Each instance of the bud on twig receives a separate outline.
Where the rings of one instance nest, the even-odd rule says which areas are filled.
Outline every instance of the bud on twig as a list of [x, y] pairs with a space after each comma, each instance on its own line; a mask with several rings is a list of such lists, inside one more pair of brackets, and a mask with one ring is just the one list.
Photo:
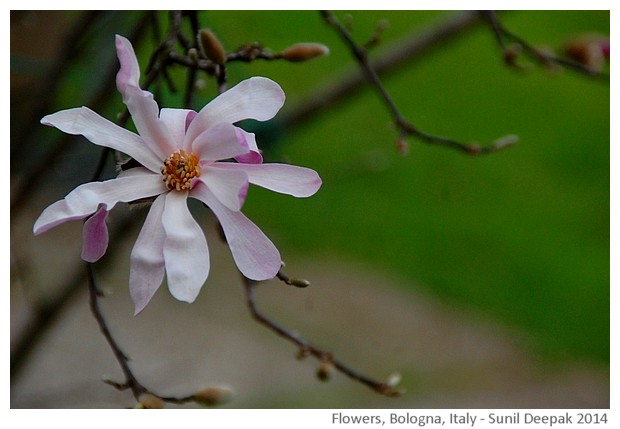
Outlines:
[[591, 70], [596, 72], [600, 72], [609, 56], [609, 48], [610, 44], [609, 37], [593, 34], [581, 35], [567, 43], [564, 49], [567, 56], [571, 58]]
[[402, 136], [398, 138], [397, 143], [397, 149], [398, 153], [402, 156], [405, 156], [409, 154], [410, 147], [408, 142], [404, 136]]
[[493, 149], [498, 150], [503, 149], [509, 146], [511, 146], [519, 142], [519, 138], [516, 134], [510, 134], [499, 138], [494, 141], [492, 145]]
[[213, 32], [209, 29], [201, 29], [198, 34], [198, 42], [201, 52], [206, 58], [210, 59], [219, 65], [224, 65], [226, 62], [226, 52], [222, 44]]
[[516, 43], [509, 45], [505, 48], [504, 53], [504, 61], [509, 65], [515, 67], [519, 67], [518, 60], [522, 53], [523, 48], [519, 43]]
[[317, 377], [320, 381], [328, 381], [331, 377], [332, 370], [333, 368], [333, 364], [328, 360], [323, 360], [316, 373]]
[[[281, 271], [279, 271], [276, 275], [278, 278], [286, 284], [292, 286], [298, 287], [299, 288], [303, 288], [307, 287], [311, 284], [308, 280], [304, 279], [291, 278], [289, 277]], [[282, 263], [282, 266], [284, 266], [284, 263]]]
[[401, 375], [398, 373], [393, 373], [389, 375], [386, 381], [386, 384], [391, 387], [395, 387], [396, 386], [400, 383], [401, 379]]
[[187, 54], [188, 56], [192, 61], [197, 62], [198, 62], [199, 58], [198, 51], [197, 52], [196, 48], [189, 48]]
[[278, 56], [290, 62], [299, 62], [304, 61], [329, 54], [329, 48], [323, 44], [315, 43], [297, 43], [283, 50]]
[[232, 390], [226, 387], [210, 387], [200, 390], [193, 394], [192, 399], [197, 403], [205, 407], [209, 407], [222, 404], [229, 401], [232, 395]]
[[162, 399], [150, 393], [145, 393], [140, 396], [139, 401], [135, 408], [144, 409], [163, 409], [164, 403]]

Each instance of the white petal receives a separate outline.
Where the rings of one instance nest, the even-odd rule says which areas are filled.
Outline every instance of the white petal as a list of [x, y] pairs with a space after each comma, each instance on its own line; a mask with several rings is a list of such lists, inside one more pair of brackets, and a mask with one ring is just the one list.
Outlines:
[[187, 206], [187, 192], [169, 192], [166, 196], [166, 201], [162, 218], [162, 222], [166, 235], [163, 252], [165, 261], [168, 284], [171, 293], [176, 299], [192, 303], [195, 299], [208, 276], [210, 263], [207, 243], [203, 231], [193, 218]]
[[250, 152], [246, 154], [237, 156], [234, 159], [241, 163], [259, 164], [263, 162], [263, 158], [258, 148], [256, 141], [255, 134], [247, 132], [239, 127], [236, 127], [237, 137], [243, 146], [247, 146]]
[[161, 158], [154, 152], [150, 148], [142, 138], [102, 117], [86, 107], [80, 107], [61, 111], [45, 116], [40, 122], [45, 125], [53, 126], [66, 133], [74, 135], [82, 135], [94, 144], [117, 150], [130, 156], [140, 163], [154, 172], [158, 172], [165, 158]]
[[123, 101], [127, 107], [138, 132], [153, 152], [157, 154], [160, 159], [165, 159], [177, 149], [176, 145], [171, 134], [167, 128], [165, 123], [159, 118], [159, 108], [150, 92], [142, 90], [138, 87], [127, 85], [123, 96]]
[[259, 281], [274, 278], [281, 266], [281, 258], [278, 250], [265, 234], [240, 211], [232, 211], [227, 208], [204, 186], [196, 188], [197, 192], [192, 195], [206, 203], [217, 217], [222, 227], [236, 264], [242, 274], [251, 279]]
[[40, 234], [62, 223], [72, 220], [81, 219], [95, 212], [100, 204], [104, 204], [108, 211], [112, 209], [117, 202], [128, 202], [160, 194], [167, 191], [160, 174], [149, 173], [147, 174], [136, 174], [100, 182], [90, 182], [77, 187], [63, 199], [54, 203], [44, 210], [35, 223], [33, 228], [34, 234]]
[[231, 210], [236, 211], [240, 210], [246, 197], [249, 184], [247, 176], [244, 172], [221, 169], [217, 168], [218, 163], [215, 163], [210, 166], [203, 169], [199, 180], [190, 192], [190, 196], [194, 197], [192, 193], [197, 186], [205, 186], [211, 190], [218, 200]]
[[240, 170], [246, 173], [250, 182], [257, 185], [273, 191], [298, 197], [307, 197], [312, 195], [317, 192], [320, 187], [322, 182], [318, 174], [313, 170], [308, 168], [277, 163], [259, 164], [231, 163], [221, 162], [217, 164], [218, 168], [233, 170]]
[[117, 87], [132, 117], [134, 123], [140, 135], [161, 160], [167, 158], [175, 149], [173, 138], [163, 122], [159, 118], [159, 108], [150, 92], [140, 89], [139, 83], [140, 73], [139, 65], [133, 48], [130, 42], [124, 37], [117, 35], [116, 42], [117, 56], [121, 66], [116, 78]]
[[138, 62], [133, 48], [129, 40], [122, 36], [116, 35], [115, 39], [117, 54], [120, 64], [120, 69], [116, 77], [117, 90], [123, 94], [127, 85], [139, 87], [140, 70]]
[[135, 305], [135, 314], [141, 312], [146, 306], [160, 286], [164, 277], [165, 269], [163, 250], [165, 238], [165, 233], [162, 223], [162, 215], [165, 204], [165, 195], [160, 195], [154, 202], [150, 208], [142, 228], [131, 253], [130, 259], [131, 263], [129, 280], [130, 294]]
[[185, 109], [162, 108], [160, 112], [160, 119], [163, 121], [170, 132], [172, 138], [177, 149], [183, 149], [183, 144], [186, 128], [186, 123], [188, 115], [193, 110]]
[[241, 141], [237, 138], [236, 127], [230, 124], [221, 123], [209, 128], [202, 133], [188, 146], [188, 150], [197, 155], [200, 160], [214, 161], [232, 158], [239, 155], [247, 154], [249, 150], [247, 145], [242, 144], [246, 141]]
[[201, 110], [191, 123], [187, 131], [186, 141], [192, 141], [202, 132], [211, 126], [220, 122], [231, 123], [246, 119], [253, 119], [261, 121], [269, 120], [277, 113], [284, 103], [285, 97], [284, 93], [279, 85], [270, 79], [262, 77], [253, 77], [239, 83], [214, 99]]

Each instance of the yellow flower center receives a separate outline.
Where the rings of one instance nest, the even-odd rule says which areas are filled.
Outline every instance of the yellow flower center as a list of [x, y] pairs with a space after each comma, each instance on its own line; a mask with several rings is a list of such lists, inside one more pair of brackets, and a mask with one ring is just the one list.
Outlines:
[[165, 160], [161, 170], [165, 184], [170, 191], [174, 190], [179, 191], [191, 189], [192, 179], [199, 177], [201, 172], [199, 164], [199, 160], [197, 156], [193, 154], [187, 154], [183, 149], [175, 152]]

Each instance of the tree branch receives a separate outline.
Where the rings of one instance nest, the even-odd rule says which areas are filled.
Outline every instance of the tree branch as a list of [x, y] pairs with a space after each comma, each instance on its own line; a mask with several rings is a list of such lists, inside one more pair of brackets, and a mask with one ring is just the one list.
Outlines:
[[[246, 296], [247, 305], [253, 318], [260, 323], [280, 336], [295, 344], [299, 349], [299, 357], [313, 356], [318, 359], [321, 364], [317, 372], [317, 376], [322, 380], [328, 380], [331, 368], [335, 369], [352, 379], [365, 385], [376, 392], [389, 397], [399, 396], [403, 392], [399, 389], [395, 389], [394, 383], [375, 380], [361, 373], [354, 370], [343, 362], [335, 358], [330, 352], [315, 346], [296, 333], [291, 331], [269, 318], [260, 311], [256, 303], [255, 292], [255, 288], [259, 284], [242, 275]], [[281, 279], [281, 274], [277, 276]]]
[[322, 16], [326, 23], [335, 29], [358, 63], [362, 72], [391, 115], [394, 123], [399, 130], [401, 139], [410, 136], [416, 137], [424, 142], [458, 150], [468, 154], [488, 154], [508, 147], [518, 142], [518, 136], [512, 135], [501, 137], [491, 144], [483, 147], [476, 143], [464, 143], [453, 139], [432, 135], [419, 129], [404, 117], [383, 85], [377, 73], [371, 65], [367, 56], [367, 49], [355, 42], [349, 31], [337, 18], [334, 14], [328, 11], [321, 11]]
[[[548, 67], [552, 65], [564, 67], [587, 76], [604, 80], [609, 81], [610, 76], [600, 71], [578, 62], [565, 58], [556, 55], [551, 52], [537, 48], [521, 37], [508, 30], [499, 19], [495, 11], [480, 11], [481, 17], [488, 23], [492, 30], [496, 40], [503, 52], [504, 61], [510, 66], [517, 69], [524, 68], [516, 62], [521, 50], [525, 52], [531, 59], [543, 65]], [[517, 45], [508, 45], [505, 41], [511, 41]]]

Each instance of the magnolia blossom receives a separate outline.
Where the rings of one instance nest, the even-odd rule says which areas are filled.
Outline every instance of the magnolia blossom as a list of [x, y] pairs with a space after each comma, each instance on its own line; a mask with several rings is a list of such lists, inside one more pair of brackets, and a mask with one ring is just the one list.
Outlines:
[[263, 232], [240, 211], [250, 183], [281, 193], [303, 198], [312, 195], [321, 187], [321, 180], [315, 171], [301, 167], [273, 163], [263, 164], [254, 135], [232, 124], [244, 119], [267, 120], [272, 118], [284, 104], [284, 93], [276, 83], [266, 78], [256, 77], [245, 80], [217, 97], [198, 112], [182, 109], [159, 108], [151, 93], [139, 87], [140, 70], [133, 48], [127, 39], [116, 35], [116, 49], [121, 68], [115, 81], [139, 134], [117, 126], [86, 107], [64, 110], [44, 117], [40, 122], [72, 135], [82, 135], [95, 144], [117, 150], [133, 158], [141, 166], [128, 169], [111, 180], [87, 183], [77, 187], [63, 199], [46, 208], [34, 224], [34, 233], [39, 234], [67, 221], [89, 218], [84, 222], [82, 258], [92, 263], [102, 257], [108, 245], [107, 216], [116, 203], [150, 198], [154, 199], [132, 251], [129, 284], [136, 314], [143, 310], [161, 284], [165, 273], [170, 293], [180, 301], [193, 302], [207, 278], [210, 266], [208, 248], [204, 233], [190, 213], [186, 201], [188, 197], [200, 200], [210, 208], [221, 224], [237, 267], [247, 277], [254, 280], [265, 280], [275, 276], [281, 265], [280, 253]]

